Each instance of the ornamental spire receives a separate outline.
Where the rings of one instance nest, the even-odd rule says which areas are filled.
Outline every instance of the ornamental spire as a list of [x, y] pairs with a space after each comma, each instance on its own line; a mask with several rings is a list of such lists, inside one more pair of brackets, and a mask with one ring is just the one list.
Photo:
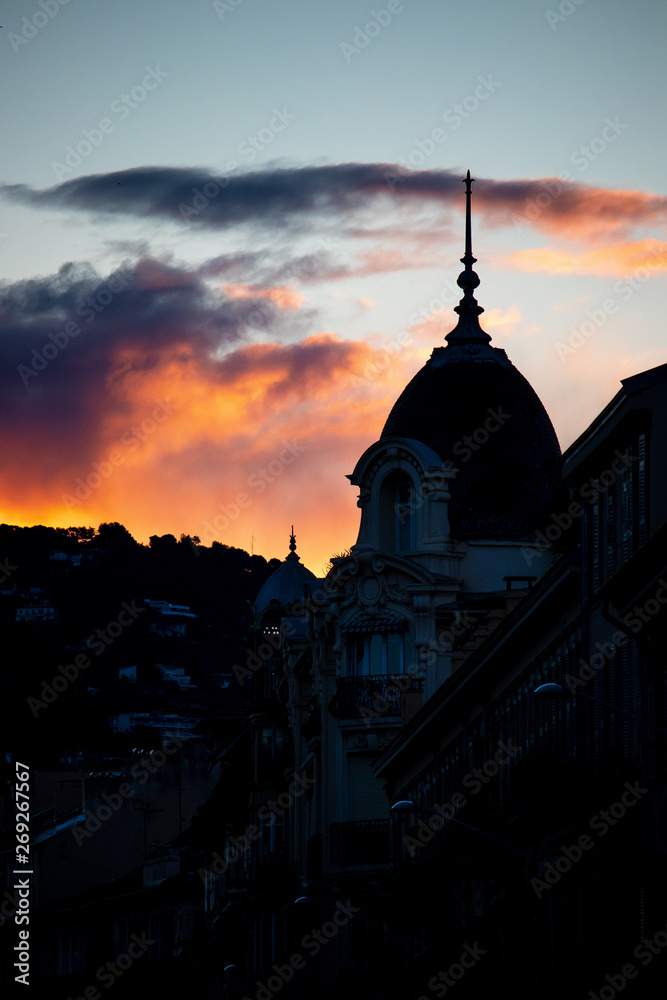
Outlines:
[[292, 524], [291, 531], [289, 547], [290, 551], [286, 559], [296, 560], [300, 561], [300, 557], [296, 553], [296, 542], [293, 525]]
[[457, 326], [444, 338], [449, 346], [469, 344], [474, 345], [488, 344], [491, 340], [490, 336], [483, 331], [479, 325], [478, 316], [484, 311], [475, 298], [474, 293], [480, 282], [478, 275], [473, 269], [473, 264], [477, 262], [472, 252], [471, 219], [471, 185], [474, 181], [469, 170], [463, 181], [466, 186], [466, 216], [465, 251], [461, 261], [464, 265], [464, 270], [457, 279], [457, 284], [463, 291], [463, 297], [454, 311], [460, 316]]

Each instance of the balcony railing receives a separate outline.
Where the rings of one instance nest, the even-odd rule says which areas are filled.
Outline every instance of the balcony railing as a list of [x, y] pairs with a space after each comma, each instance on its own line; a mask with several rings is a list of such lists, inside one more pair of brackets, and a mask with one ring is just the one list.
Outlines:
[[335, 693], [329, 703], [329, 710], [334, 717], [347, 719], [371, 713], [385, 717], [401, 717], [401, 695], [405, 693], [419, 693], [423, 691], [423, 679], [407, 674], [383, 674], [354, 677], [338, 677]]
[[390, 820], [370, 820], [368, 821], [355, 821], [333, 824], [330, 828], [330, 864], [350, 866], [357, 865], [382, 865], [391, 863]]

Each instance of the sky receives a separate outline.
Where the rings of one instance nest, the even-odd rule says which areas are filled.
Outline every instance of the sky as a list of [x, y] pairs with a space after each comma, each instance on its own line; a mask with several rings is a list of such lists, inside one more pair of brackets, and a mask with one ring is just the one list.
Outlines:
[[0, 521], [13, 524], [90, 525], [120, 520], [140, 542], [153, 535], [186, 533], [284, 559], [293, 523], [302, 562], [320, 576], [330, 556], [354, 545], [358, 528], [357, 490], [345, 478], [377, 437], [399, 393], [455, 324], [464, 238], [465, 172], [473, 175], [473, 238], [482, 326], [534, 387], [552, 419], [563, 451], [581, 434], [629, 376], [667, 362], [663, 316], [667, 277], [664, 56], [667, 7], [661, 0], [523, 0], [451, 2], [447, 0], [337, 0], [15, 0], [0, 5], [0, 76], [5, 96], [0, 111]]

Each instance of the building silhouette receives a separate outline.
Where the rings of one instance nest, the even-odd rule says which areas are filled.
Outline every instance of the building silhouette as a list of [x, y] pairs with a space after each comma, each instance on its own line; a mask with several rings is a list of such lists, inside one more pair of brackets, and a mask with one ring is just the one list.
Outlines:
[[[554, 999], [664, 996], [667, 945], [666, 752], [667, 574], [667, 364], [622, 380], [618, 394], [562, 456], [549, 416], [531, 386], [481, 328], [471, 233], [471, 181], [466, 177], [466, 231], [458, 322], [393, 405], [379, 439], [362, 454], [349, 478], [357, 489], [361, 523], [355, 544], [319, 580], [299, 561], [293, 527], [287, 556], [256, 594], [247, 649], [232, 671], [228, 710], [200, 720], [162, 717], [169, 732], [145, 725], [140, 758], [160, 753], [158, 738], [179, 736], [180, 751], [157, 769], [153, 785], [138, 778], [114, 813], [105, 797], [111, 775], [91, 775], [82, 805], [77, 784], [41, 813], [36, 855], [49, 859], [37, 888], [46, 905], [38, 928], [37, 996], [109, 985], [95, 974], [110, 957], [133, 958], [119, 989], [128, 998], [170, 989], [208, 1000], [336, 1000], [426, 1000], [444, 996]], [[112, 814], [93, 841], [72, 834], [103, 803]], [[191, 686], [184, 667], [165, 660], [160, 673], [184, 698]], [[155, 620], [191, 618], [185, 606], [152, 601]], [[117, 714], [115, 728], [136, 725], [134, 716]]]
[[[534, 390], [480, 326], [471, 238], [470, 174], [466, 179], [466, 238], [457, 325], [400, 395], [377, 442], [367, 449], [348, 479], [359, 489], [360, 529], [349, 555], [335, 558], [324, 581], [310, 578], [291, 553], [261, 594], [256, 608], [252, 673], [253, 705], [249, 720], [250, 783], [229, 806], [248, 847], [217, 876], [208, 856], [208, 925], [216, 930], [221, 969], [210, 995], [232, 997], [417, 998], [443, 996], [456, 985], [456, 996], [540, 997], [607, 996], [634, 980], [653, 997], [665, 972], [658, 939], [665, 938], [665, 639], [667, 496], [663, 457], [667, 443], [667, 364], [624, 380], [618, 394], [562, 457], [551, 422]], [[347, 902], [356, 909], [346, 920], [337, 907]]]

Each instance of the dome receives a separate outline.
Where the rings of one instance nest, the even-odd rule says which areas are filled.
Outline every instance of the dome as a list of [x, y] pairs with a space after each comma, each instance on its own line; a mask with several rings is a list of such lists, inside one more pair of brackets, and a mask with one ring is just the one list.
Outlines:
[[449, 511], [451, 533], [455, 536], [516, 539], [529, 538], [558, 503], [560, 450], [556, 434], [543, 404], [524, 376], [514, 367], [503, 350], [490, 346], [490, 337], [480, 328], [478, 316], [483, 310], [472, 295], [480, 280], [471, 267], [476, 259], [472, 256], [470, 232], [470, 175], [468, 171], [467, 194], [465, 269], [457, 281], [465, 293], [456, 311], [460, 319], [455, 329], [446, 337], [447, 347], [436, 347], [427, 363], [413, 378], [394, 405], [380, 436], [416, 439], [432, 448], [443, 460], [459, 470], [452, 484]]
[[302, 564], [299, 557], [296, 553], [296, 544], [293, 528], [290, 538], [290, 551], [286, 558], [274, 572], [265, 582], [260, 590], [255, 603], [255, 614], [257, 624], [262, 619], [268, 617], [273, 604], [279, 619], [296, 604], [302, 600], [304, 587], [307, 582], [316, 579], [315, 575]]

